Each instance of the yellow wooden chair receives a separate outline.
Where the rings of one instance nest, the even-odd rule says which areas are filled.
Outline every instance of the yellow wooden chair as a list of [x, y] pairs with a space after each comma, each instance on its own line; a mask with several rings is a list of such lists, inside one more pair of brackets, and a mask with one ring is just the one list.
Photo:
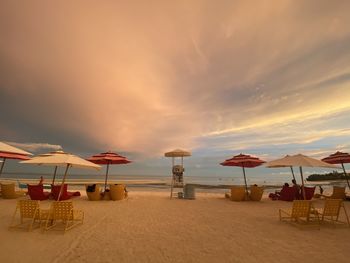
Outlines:
[[118, 200], [122, 200], [127, 197], [127, 192], [124, 184], [111, 184], [110, 186], [110, 190], [109, 195], [110, 193], [110, 199], [114, 201]]
[[313, 213], [311, 212], [313, 208], [312, 203], [310, 200], [294, 200], [293, 203], [292, 209], [289, 211], [285, 211], [281, 209], [279, 209], [279, 217], [280, 221], [286, 221], [290, 223], [294, 224], [298, 226], [307, 225], [315, 225], [319, 227], [320, 221], [317, 213]]
[[25, 195], [25, 192], [21, 191], [16, 191], [15, 188], [15, 183], [2, 183], [0, 184], [1, 188], [1, 194], [2, 198], [7, 199], [15, 199], [17, 198]]
[[250, 192], [249, 199], [252, 201], [261, 201], [263, 195], [264, 189], [264, 187], [254, 186], [254, 185], [250, 187]]
[[[314, 209], [314, 210], [320, 217], [322, 223], [325, 223], [326, 221], [330, 221], [335, 227], [335, 223], [346, 224], [350, 227], [350, 223], [348, 215], [342, 199], [326, 199], [324, 202], [324, 208], [318, 209]], [[346, 222], [339, 220], [339, 217], [340, 213], [342, 207], [345, 215], [346, 221]]]
[[333, 186], [333, 190], [332, 194], [328, 196], [326, 195], [318, 195], [318, 197], [323, 197], [327, 199], [327, 198], [330, 199], [340, 199], [344, 200], [346, 199], [346, 195], [345, 192], [346, 188], [345, 187]]
[[[18, 200], [15, 211], [13, 215], [11, 223], [9, 228], [11, 229], [16, 228], [23, 228], [27, 225], [27, 230], [30, 231], [32, 230], [35, 223], [38, 223], [38, 227], [40, 227], [47, 217], [48, 213], [48, 210], [44, 210], [40, 209], [40, 201], [36, 200]], [[19, 223], [16, 223], [17, 219], [16, 221], [17, 214], [19, 214]]]
[[64, 232], [71, 229], [76, 226], [82, 224], [83, 224], [84, 218], [84, 212], [80, 210], [77, 210], [73, 209], [73, 203], [70, 201], [54, 201], [51, 206], [46, 222], [45, 226], [45, 230], [49, 230], [59, 226], [60, 223], [63, 228]]
[[232, 186], [231, 189], [231, 195], [229, 197], [231, 201], [243, 201], [245, 200], [247, 196], [246, 194], [246, 190], [244, 186]]

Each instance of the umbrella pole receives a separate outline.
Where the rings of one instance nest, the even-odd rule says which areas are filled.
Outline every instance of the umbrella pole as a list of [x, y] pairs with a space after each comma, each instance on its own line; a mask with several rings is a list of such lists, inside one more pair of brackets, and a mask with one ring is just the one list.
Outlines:
[[295, 178], [294, 171], [292, 166], [290, 166], [293, 178], [295, 181]]
[[246, 178], [245, 170], [244, 166], [242, 166], [244, 178], [245, 184], [246, 192], [247, 198], [248, 196], [248, 190]]
[[109, 169], [109, 161], [107, 164], [106, 173], [105, 180], [105, 184], [104, 191], [106, 192], [107, 181]]
[[303, 195], [303, 199], [306, 200], [305, 189], [304, 185], [304, 181], [303, 176], [302, 168], [300, 165], [299, 170], [300, 168], [300, 172], [302, 183], [302, 189]]
[[54, 175], [53, 176], [52, 185], [54, 185], [56, 175], [58, 166], [55, 166]]
[[3, 163], [2, 161], [0, 172], [0, 176], [1, 176], [5, 163], [6, 158], [3, 158]]
[[64, 184], [66, 177], [70, 164], [67, 164], [66, 168], [62, 182], [58, 198], [57, 202], [58, 201], [59, 201], [63, 191], [64, 185]]
[[346, 171], [343, 163], [341, 163], [343, 169], [344, 175], [346, 179], [349, 189], [350, 189], [350, 185]]

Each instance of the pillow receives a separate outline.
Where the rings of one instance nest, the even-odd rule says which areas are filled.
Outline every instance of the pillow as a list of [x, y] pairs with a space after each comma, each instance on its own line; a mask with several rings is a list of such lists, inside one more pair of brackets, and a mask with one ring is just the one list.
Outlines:
[[44, 200], [48, 199], [49, 196], [48, 193], [44, 193], [43, 189], [43, 185], [42, 184], [36, 185], [29, 185], [28, 183], [27, 187], [28, 189], [28, 193], [32, 201], [33, 200]]

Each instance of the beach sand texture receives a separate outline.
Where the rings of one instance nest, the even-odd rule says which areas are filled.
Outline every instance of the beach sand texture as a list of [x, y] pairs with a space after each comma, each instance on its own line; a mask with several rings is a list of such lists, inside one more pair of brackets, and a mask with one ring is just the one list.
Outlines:
[[[301, 230], [288, 224], [278, 222], [278, 208], [289, 209], [292, 203], [280, 201], [272, 201], [265, 198], [260, 202], [232, 202], [224, 198], [222, 194], [208, 193], [197, 194], [197, 200], [170, 200], [167, 192], [139, 192], [131, 192], [128, 200], [87, 202], [86, 196], [74, 199], [74, 207], [85, 211], [85, 223], [63, 234], [57, 231], [41, 232], [38, 228], [31, 233], [20, 230], [8, 231], [8, 226], [15, 208], [16, 200], [8, 200], [0, 199], [0, 262], [167, 262], [319, 262], [349, 262], [350, 258], [349, 242], [350, 238], [350, 228], [323, 226], [321, 230], [313, 229]], [[48, 208], [51, 201], [42, 201], [42, 208]], [[322, 201], [315, 201], [316, 207], [322, 207]], [[350, 211], [350, 203], [346, 202], [347, 211]]]

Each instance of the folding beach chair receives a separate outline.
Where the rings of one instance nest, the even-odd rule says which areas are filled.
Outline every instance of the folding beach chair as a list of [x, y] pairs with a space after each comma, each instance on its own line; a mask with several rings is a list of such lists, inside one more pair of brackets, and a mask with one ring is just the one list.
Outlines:
[[[350, 228], [350, 222], [342, 199], [326, 199], [324, 203], [324, 208], [322, 209], [314, 209], [313, 211], [317, 213], [321, 218], [321, 222], [324, 223], [329, 220], [335, 227], [336, 223], [344, 224], [347, 224]], [[342, 207], [345, 215], [346, 221], [346, 222], [341, 221], [340, 222], [339, 217], [341, 209]]]
[[[19, 200], [17, 203], [16, 207], [15, 212], [13, 215], [11, 223], [9, 229], [16, 228], [24, 228], [27, 224], [27, 230], [30, 231], [32, 230], [35, 223], [38, 223], [38, 227], [40, 227], [47, 217], [48, 213], [48, 210], [41, 210], [40, 207], [40, 201], [34, 200]], [[15, 223], [17, 213], [19, 213], [19, 223]]]
[[286, 221], [290, 223], [294, 224], [298, 226], [308, 226], [315, 225], [319, 227], [319, 218], [317, 213], [311, 213], [311, 212], [313, 208], [311, 201], [307, 200], [295, 200], [294, 199], [293, 204], [291, 211], [285, 211], [281, 209], [279, 209], [279, 217], [280, 221]]
[[331, 199], [342, 199], [342, 200], [346, 199], [345, 188], [346, 187], [333, 186], [333, 191], [332, 195], [328, 196], [324, 195], [322, 195], [323, 197]]
[[54, 201], [51, 206], [48, 217], [47, 218], [45, 226], [45, 230], [49, 230], [52, 229], [60, 224], [64, 227], [63, 228], [64, 232], [65, 232], [80, 224], [83, 224], [84, 216], [84, 212], [80, 210], [74, 210], [73, 207], [73, 203], [70, 201]]

